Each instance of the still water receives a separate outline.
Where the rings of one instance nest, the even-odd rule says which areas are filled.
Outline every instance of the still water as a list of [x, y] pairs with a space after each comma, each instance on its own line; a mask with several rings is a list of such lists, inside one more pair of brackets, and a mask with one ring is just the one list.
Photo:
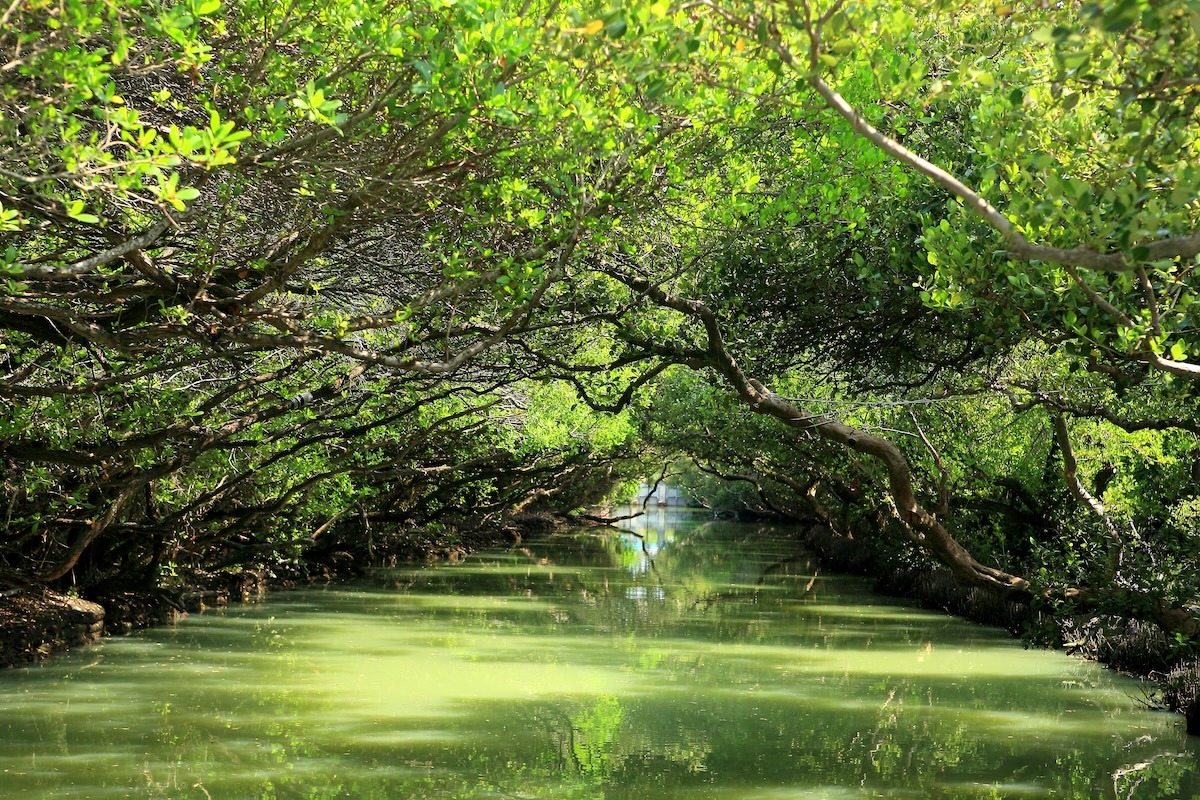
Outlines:
[[861, 581], [822, 574], [787, 538], [767, 528], [651, 514], [635, 536], [593, 533], [563, 536], [455, 564], [385, 571], [354, 585], [274, 593], [261, 605], [236, 608], [68, 654], [44, 666], [0, 674], [0, 798], [222, 798], [636, 798], [830, 798], [1200, 798], [1200, 741], [1185, 737], [1177, 718], [1138, 707], [1139, 684], [1059, 654], [1024, 649], [1004, 634], [870, 595]]

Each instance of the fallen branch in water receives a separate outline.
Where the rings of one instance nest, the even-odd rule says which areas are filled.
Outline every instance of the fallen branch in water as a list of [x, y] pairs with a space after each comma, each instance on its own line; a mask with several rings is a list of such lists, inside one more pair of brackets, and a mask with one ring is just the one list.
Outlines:
[[604, 525], [613, 526], [615, 523], [639, 517], [644, 515], [645, 511], [640, 511], [635, 513], [616, 517], [607, 517], [583, 513], [574, 514], [568, 513], [561, 513], [557, 515], [561, 518], [576, 522], [583, 521]]

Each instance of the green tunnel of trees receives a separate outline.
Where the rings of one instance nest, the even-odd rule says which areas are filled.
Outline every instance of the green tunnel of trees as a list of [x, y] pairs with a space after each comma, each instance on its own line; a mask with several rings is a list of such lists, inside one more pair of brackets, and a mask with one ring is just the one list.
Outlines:
[[327, 540], [589, 505], [673, 461], [705, 496], [824, 525], [840, 536], [878, 539], [910, 561], [945, 564], [962, 584], [1039, 608], [1153, 620], [1186, 651], [1200, 636], [1200, 303], [1200, 6], [1187, 0], [1049, 3], [633, 1], [623, 4], [487, 0], [174, 0], [0, 1], [0, 453], [4, 479], [0, 579], [14, 586], [163, 585], [192, 574], [304, 559]]

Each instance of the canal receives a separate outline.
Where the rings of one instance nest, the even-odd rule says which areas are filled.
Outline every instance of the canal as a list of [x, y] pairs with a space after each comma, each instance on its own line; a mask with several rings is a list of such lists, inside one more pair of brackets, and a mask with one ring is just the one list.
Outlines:
[[1200, 756], [1177, 718], [1141, 708], [1139, 683], [1058, 653], [1026, 649], [1006, 634], [872, 595], [861, 580], [823, 574], [784, 532], [767, 526], [709, 521], [682, 511], [651, 512], [626, 533], [579, 532], [429, 567], [384, 570], [354, 584], [273, 593], [261, 604], [231, 608], [61, 656], [43, 666], [0, 673], [0, 798], [107, 798], [593, 798], [647, 800], [662, 798], [1162, 798], [1200, 798]]

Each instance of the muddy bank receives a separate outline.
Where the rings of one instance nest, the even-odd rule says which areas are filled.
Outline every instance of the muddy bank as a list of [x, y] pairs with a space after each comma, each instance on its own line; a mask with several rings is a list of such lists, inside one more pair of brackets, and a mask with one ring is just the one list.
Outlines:
[[269, 589], [355, 578], [372, 568], [439, 560], [459, 561], [478, 549], [521, 542], [524, 537], [558, 530], [563, 524], [548, 515], [526, 515], [499, 521], [482, 521], [465, 518], [431, 529], [398, 530], [364, 539], [349, 532], [314, 540], [298, 558], [266, 560], [261, 567], [191, 575], [174, 585], [149, 588], [100, 587], [86, 597], [76, 597], [43, 587], [16, 587], [0, 591], [0, 669], [37, 663], [59, 652], [94, 642], [103, 635], [124, 635], [147, 627], [174, 623], [191, 613], [199, 613], [210, 608], [257, 600]]
[[838, 570], [875, 578], [875, 591], [916, 601], [922, 607], [939, 610], [983, 624], [1002, 627], [1033, 645], [1056, 647], [1146, 681], [1146, 698], [1142, 698], [1148, 706], [1183, 714], [1189, 734], [1200, 735], [1200, 661], [1182, 657], [1161, 629], [1151, 623], [1100, 616], [1059, 617], [1000, 599], [980, 589], [960, 586], [946, 568], [916, 568], [895, 563], [875, 549], [869, 539], [848, 539], [821, 525], [808, 526], [801, 539], [824, 563]]
[[103, 634], [105, 609], [97, 603], [44, 590], [10, 589], [0, 594], [0, 666], [15, 666], [39, 661], [56, 652], [93, 642]]

